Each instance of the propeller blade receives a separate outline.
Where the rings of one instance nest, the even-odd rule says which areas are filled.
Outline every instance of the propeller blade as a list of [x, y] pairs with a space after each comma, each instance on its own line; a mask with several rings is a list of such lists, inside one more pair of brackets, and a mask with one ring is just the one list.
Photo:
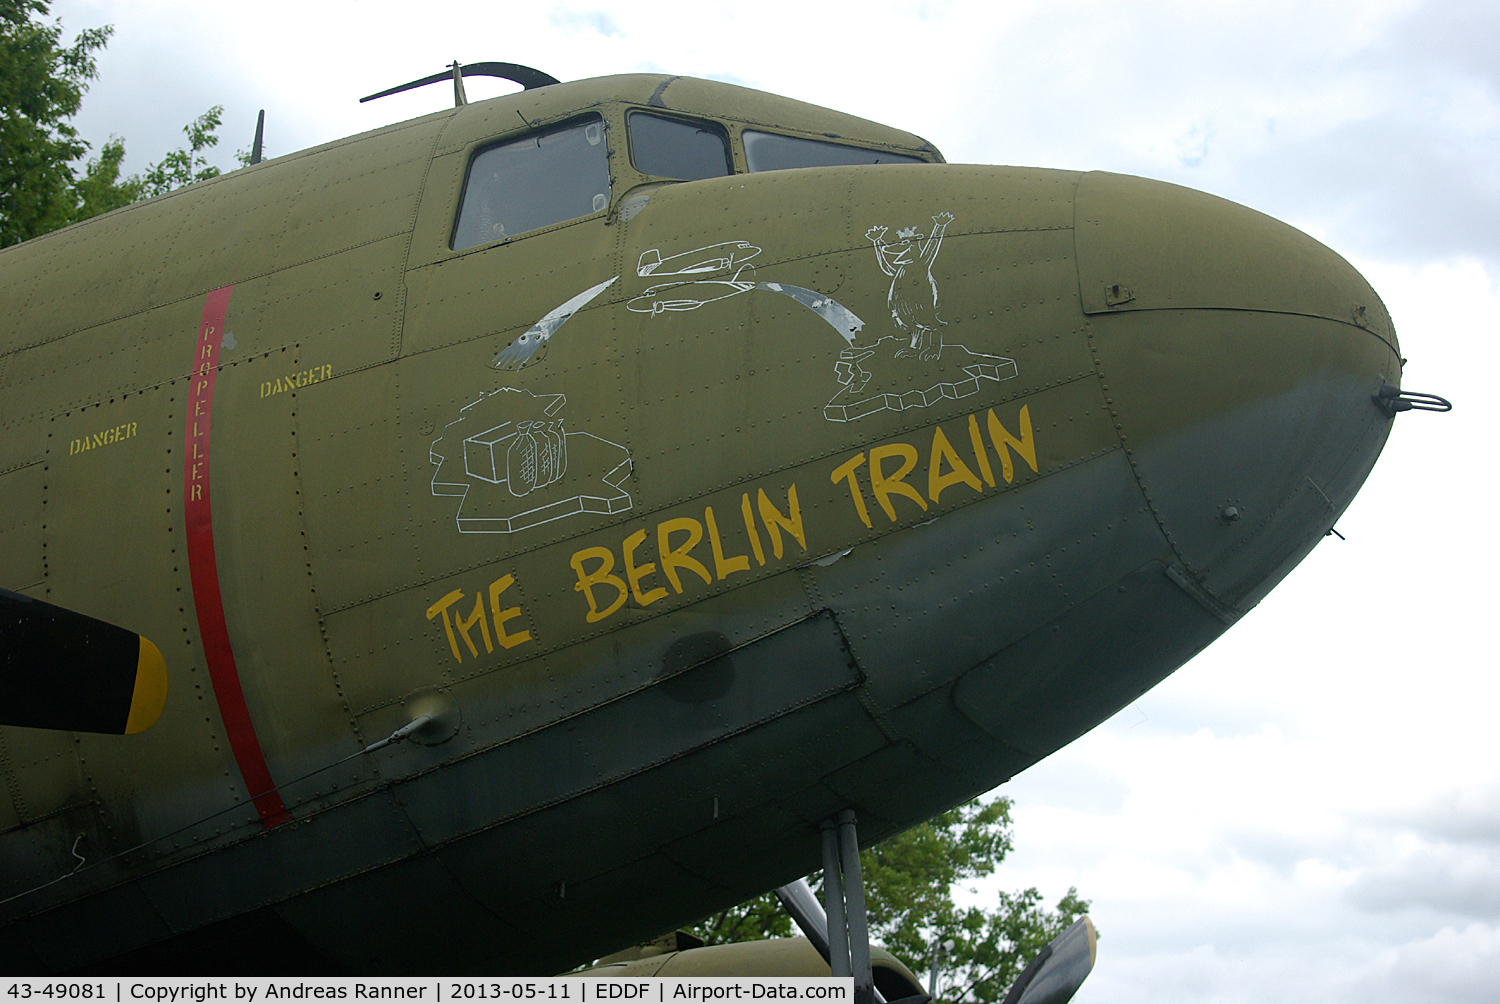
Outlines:
[[1051, 942], [1025, 968], [1004, 999], [1003, 1004], [1065, 1004], [1070, 1001], [1091, 971], [1095, 961], [1097, 938], [1091, 919], [1084, 916]]
[[26, 727], [125, 735], [142, 732], [156, 722], [164, 707], [168, 686], [165, 663], [160, 651], [151, 641], [126, 629], [23, 595], [0, 589], [0, 724]]

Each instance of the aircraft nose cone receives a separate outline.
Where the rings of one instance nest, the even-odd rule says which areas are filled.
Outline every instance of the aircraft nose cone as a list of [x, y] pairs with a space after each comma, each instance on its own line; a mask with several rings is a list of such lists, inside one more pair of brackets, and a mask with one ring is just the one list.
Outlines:
[[1366, 477], [1388, 434], [1390, 418], [1370, 400], [1384, 381], [1400, 384], [1400, 352], [1387, 310], [1368, 283], [1344, 259], [1298, 230], [1241, 206], [1187, 188], [1098, 172], [1081, 178], [1076, 199], [1076, 245], [1081, 299], [1088, 321], [1089, 342], [1109, 408], [1148, 506], [1190, 578], [1231, 616], [1252, 606], [1326, 533]]

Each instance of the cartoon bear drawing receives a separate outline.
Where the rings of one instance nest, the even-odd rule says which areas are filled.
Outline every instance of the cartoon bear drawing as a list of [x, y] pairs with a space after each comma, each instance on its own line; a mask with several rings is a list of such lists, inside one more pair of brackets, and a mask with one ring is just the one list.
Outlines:
[[888, 307], [897, 329], [910, 337], [910, 345], [895, 352], [897, 357], [917, 357], [925, 361], [938, 360], [943, 348], [941, 329], [946, 323], [938, 315], [938, 288], [931, 271], [947, 226], [955, 217], [945, 212], [932, 217], [934, 224], [930, 234], [925, 235], [910, 227], [899, 230], [893, 243], [885, 241], [886, 227], [877, 225], [867, 230], [866, 237], [874, 244], [880, 269], [892, 279], [888, 294]]

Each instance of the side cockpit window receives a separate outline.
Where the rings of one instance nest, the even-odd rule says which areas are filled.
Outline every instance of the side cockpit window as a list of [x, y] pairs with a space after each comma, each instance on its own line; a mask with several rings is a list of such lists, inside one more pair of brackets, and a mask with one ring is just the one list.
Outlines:
[[502, 239], [603, 210], [608, 206], [610, 187], [603, 119], [595, 114], [551, 129], [495, 145], [477, 153], [470, 165], [451, 246], [455, 251]]
[[628, 119], [632, 162], [642, 174], [682, 181], [691, 181], [730, 175], [732, 169], [727, 136], [719, 127], [703, 122], [678, 120], [641, 112], [633, 112]]
[[808, 167], [854, 166], [880, 164], [923, 164], [928, 162], [918, 157], [871, 149], [769, 133], [747, 130], [742, 134], [748, 170], [758, 172]]

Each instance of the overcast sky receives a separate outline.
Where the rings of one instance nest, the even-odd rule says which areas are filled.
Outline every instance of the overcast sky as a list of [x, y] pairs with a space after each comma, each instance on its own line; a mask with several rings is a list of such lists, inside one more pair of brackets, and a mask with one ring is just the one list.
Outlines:
[[[452, 91], [440, 86], [360, 106], [357, 97], [440, 69], [453, 59], [528, 63], [563, 79], [650, 70], [723, 79], [848, 111], [923, 134], [953, 161], [1121, 171], [1198, 187], [1287, 220], [1351, 259], [1388, 302], [1409, 360], [1404, 385], [1453, 398], [1454, 413], [1401, 415], [1380, 463], [1331, 538], [1219, 642], [1131, 707], [1003, 788], [1017, 800], [1016, 850], [1004, 868], [1004, 886], [1037, 885], [1051, 901], [1076, 884], [1104, 933], [1095, 970], [1077, 1002], [1492, 1002], [1500, 998], [1500, 736], [1494, 631], [1496, 531], [1483, 517], [1494, 497], [1496, 331], [1500, 296], [1500, 4], [1489, 2], [1186, 2], [888, 3], [623, 2], [548, 4], [328, 0], [234, 4], [121, 2], [54, 2], [68, 29], [111, 23], [116, 31], [77, 123], [96, 147], [112, 133], [127, 139], [127, 170], [139, 170], [182, 141], [180, 127], [214, 103], [226, 106], [221, 167], [250, 142], [257, 108], [267, 108], [267, 153], [285, 153], [446, 106]], [[514, 88], [471, 82], [470, 99]]]

